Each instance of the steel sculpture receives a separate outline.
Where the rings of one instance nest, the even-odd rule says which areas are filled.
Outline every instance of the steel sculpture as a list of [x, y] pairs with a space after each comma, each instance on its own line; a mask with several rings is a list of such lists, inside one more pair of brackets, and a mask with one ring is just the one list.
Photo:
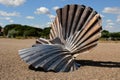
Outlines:
[[75, 60], [76, 56], [87, 51], [88, 51], [97, 45], [98, 41], [98, 40], [101, 36], [101, 32], [102, 28], [101, 23], [101, 18], [99, 14], [90, 7], [89, 7], [82, 5], [78, 5], [74, 4], [76, 5], [67, 5], [64, 7], [57, 10], [57, 16], [56, 16], [54, 21], [51, 25], [50, 35], [50, 39], [49, 40], [41, 38], [37, 39], [37, 43], [30, 48], [19, 50], [19, 54], [22, 59], [27, 63], [30, 65], [31, 65], [36, 68], [40, 67], [44, 69], [45, 71], [49, 71], [51, 70], [57, 72], [63, 71], [64, 72], [69, 71], [73, 71], [77, 69], [80, 65], [75, 62]]

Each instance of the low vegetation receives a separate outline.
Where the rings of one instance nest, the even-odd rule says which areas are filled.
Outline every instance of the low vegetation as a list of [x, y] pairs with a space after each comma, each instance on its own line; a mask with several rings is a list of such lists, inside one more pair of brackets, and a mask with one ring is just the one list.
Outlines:
[[[8, 24], [10, 25], [6, 25], [4, 28], [3, 34], [0, 35], [3, 36], [10, 38], [22, 37], [26, 38], [29, 37], [41, 37], [48, 38], [49, 33], [50, 31], [50, 27], [47, 27], [43, 29], [34, 27], [32, 26], [25, 25], [15, 24]], [[2, 29], [1, 27], [0, 29]]]
[[100, 38], [107, 40], [116, 40], [114, 41], [119, 40], [120, 40], [120, 32], [110, 32], [106, 30], [103, 30], [102, 33], [102, 37]]

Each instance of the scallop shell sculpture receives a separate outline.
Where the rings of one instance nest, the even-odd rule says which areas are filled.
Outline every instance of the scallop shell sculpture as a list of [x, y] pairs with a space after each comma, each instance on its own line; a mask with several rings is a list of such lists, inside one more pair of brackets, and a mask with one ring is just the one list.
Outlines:
[[46, 71], [52, 71], [50, 70], [57, 72], [63, 71], [64, 72], [73, 71], [77, 69], [81, 65], [75, 62], [75, 60], [76, 56], [87, 51], [88, 53], [88, 51], [96, 46], [98, 42], [98, 40], [101, 36], [101, 32], [102, 28], [101, 23], [101, 18], [99, 14], [90, 7], [89, 7], [82, 5], [66, 5], [66, 6], [57, 10], [57, 16], [56, 16], [54, 21], [51, 25], [50, 35], [50, 39], [49, 40], [41, 38], [37, 39], [36, 44], [34, 45], [30, 48], [19, 50], [19, 54], [22, 59], [27, 63], [30, 65], [31, 65], [36, 68], [40, 67], [44, 69]]

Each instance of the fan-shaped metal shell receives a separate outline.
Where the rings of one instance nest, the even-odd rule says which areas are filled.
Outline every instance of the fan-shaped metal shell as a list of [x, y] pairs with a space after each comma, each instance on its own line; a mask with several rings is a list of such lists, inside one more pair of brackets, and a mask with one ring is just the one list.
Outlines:
[[101, 34], [101, 28], [102, 30], [101, 23], [101, 18], [99, 14], [91, 8], [83, 5], [66, 5], [66, 6], [57, 10], [57, 16], [56, 16], [54, 21], [51, 25], [50, 38], [50, 40], [45, 40], [47, 39], [39, 38], [36, 42], [38, 43], [35, 45], [33, 45], [33, 47], [26, 49], [19, 50], [20, 57], [29, 64], [35, 67], [36, 68], [40, 67], [47, 71], [52, 70], [56, 72], [63, 71], [71, 71], [76, 70], [79, 66], [75, 61], [75, 57], [81, 53], [82, 53], [89, 50], [97, 45], [98, 39], [100, 38]]

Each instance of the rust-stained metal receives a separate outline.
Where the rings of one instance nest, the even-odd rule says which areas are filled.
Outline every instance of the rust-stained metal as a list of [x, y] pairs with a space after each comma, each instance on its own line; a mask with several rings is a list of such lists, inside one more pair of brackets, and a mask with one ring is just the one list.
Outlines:
[[40, 67], [44, 69], [45, 71], [49, 71], [51, 70], [57, 72], [62, 71], [64, 72], [69, 71], [73, 71], [77, 69], [80, 65], [75, 62], [75, 57], [81, 53], [83, 53], [90, 50], [96, 46], [98, 42], [98, 40], [101, 36], [101, 29], [102, 31], [101, 20], [102, 22], [100, 15], [90, 7], [89, 7], [82, 5], [78, 5], [74, 4], [76, 5], [67, 5], [64, 7], [57, 10], [57, 15], [55, 18], [55, 19], [51, 25], [50, 35], [50, 39], [49, 40], [41, 38], [37, 39], [37, 44], [33, 45], [33, 47], [25, 49], [19, 50], [19, 54], [22, 59], [27, 63], [35, 67], [36, 68]]

